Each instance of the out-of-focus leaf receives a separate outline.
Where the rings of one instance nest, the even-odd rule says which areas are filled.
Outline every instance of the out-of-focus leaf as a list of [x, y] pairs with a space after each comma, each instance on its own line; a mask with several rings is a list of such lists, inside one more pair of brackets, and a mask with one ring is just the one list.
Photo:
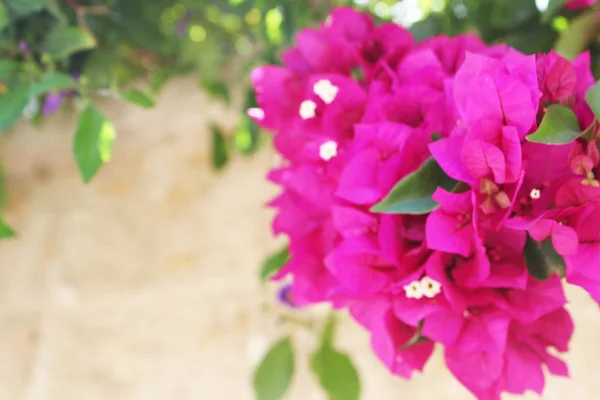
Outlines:
[[260, 281], [265, 282], [278, 273], [285, 265], [289, 260], [290, 256], [287, 246], [279, 251], [271, 255], [264, 263], [261, 269], [260, 274]]
[[271, 8], [266, 14], [264, 19], [266, 35], [269, 41], [273, 44], [279, 44], [283, 42], [282, 30], [283, 14], [279, 8]]
[[92, 53], [86, 61], [84, 67], [84, 75], [87, 86], [93, 89], [102, 89], [109, 88], [115, 78], [115, 68], [118, 58], [116, 49], [114, 47], [106, 46], [101, 46], [93, 51]]
[[329, 400], [359, 400], [361, 391], [359, 374], [348, 356], [334, 348], [333, 343], [335, 324], [335, 320], [330, 318], [323, 332], [320, 346], [311, 358], [311, 369], [317, 377], [321, 386], [327, 393]]
[[4, 220], [0, 219], [0, 239], [2, 239], [11, 238], [15, 236], [15, 232], [14, 231]]
[[248, 154], [253, 153], [257, 150], [259, 142], [259, 130], [256, 124], [247, 116], [243, 115], [234, 136], [234, 142], [236, 147], [240, 152]]
[[63, 12], [59, 3], [62, 0], [45, 0], [45, 8], [48, 13], [49, 13], [59, 21], [64, 24], [68, 22], [68, 18]]
[[19, 69], [19, 63], [9, 60], [0, 60], [0, 80], [5, 80]]
[[21, 118], [23, 114], [23, 112], [29, 101], [29, 91], [30, 87], [26, 82], [9, 89], [4, 95], [0, 96], [0, 132], [5, 131]]
[[211, 95], [222, 100], [227, 104], [231, 103], [230, 102], [230, 95], [228, 85], [224, 81], [219, 79], [214, 79], [207, 76], [202, 78], [202, 85], [205, 90]]
[[116, 134], [114, 126], [90, 103], [79, 116], [78, 124], [78, 128], [73, 141], [73, 152], [83, 180], [86, 183], [90, 182], [102, 165], [110, 160], [112, 153], [113, 145]]
[[290, 338], [284, 338], [273, 346], [262, 360], [257, 369], [254, 376], [253, 382], [257, 400], [278, 400], [282, 399], [290, 384], [294, 373], [294, 356]]
[[49, 34], [46, 38], [43, 47], [44, 51], [46, 52], [55, 59], [63, 59], [77, 52], [93, 48], [96, 46], [96, 39], [88, 32], [83, 30], [77, 26], [73, 26], [57, 25]]
[[597, 10], [591, 9], [582, 15], [577, 17], [571, 21], [568, 28], [561, 34], [555, 45], [555, 50], [569, 60], [573, 60], [576, 56], [582, 52], [597, 38], [600, 31], [600, 23], [598, 23], [598, 17]]
[[227, 163], [229, 159], [227, 144], [225, 137], [223, 133], [219, 127], [213, 125], [211, 129], [212, 131], [212, 164], [215, 169], [222, 169]]
[[600, 82], [596, 82], [593, 86], [588, 89], [585, 96], [586, 101], [594, 113], [596, 117], [596, 119], [600, 121]]
[[6, 0], [8, 7], [17, 14], [21, 16], [25, 16], [32, 13], [40, 11], [44, 8], [45, 0]]
[[31, 88], [31, 95], [36, 96], [44, 94], [48, 92], [74, 88], [76, 86], [75, 82], [72, 77], [63, 73], [59, 72], [51, 72], [43, 76], [41, 81], [34, 83]]
[[526, 22], [537, 13], [536, 5], [534, 0], [494, 0], [492, 6], [490, 23], [494, 26], [501, 29], [512, 29]]
[[554, 16], [558, 14], [563, 7], [566, 2], [566, 0], [549, 0], [547, 8], [543, 11], [542, 16], [542, 22], [547, 23], [551, 21]]
[[3, 3], [0, 3], [0, 31], [7, 27], [9, 23], [9, 20], [8, 11], [6, 7]]
[[535, 23], [516, 30], [512, 30], [506, 35], [505, 40], [509, 45], [526, 54], [533, 54], [547, 52], [551, 50], [557, 37], [557, 32], [552, 29], [551, 27]]
[[123, 98], [127, 101], [131, 103], [135, 104], [143, 108], [152, 108], [155, 104], [153, 99], [147, 94], [142, 91], [135, 89], [128, 89], [122, 93]]

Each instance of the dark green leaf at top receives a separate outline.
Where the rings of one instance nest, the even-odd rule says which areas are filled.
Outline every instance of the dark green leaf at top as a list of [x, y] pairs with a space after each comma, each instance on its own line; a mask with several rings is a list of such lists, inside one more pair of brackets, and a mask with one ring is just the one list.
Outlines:
[[87, 32], [76, 26], [57, 25], [48, 35], [45, 40], [43, 47], [43, 50], [49, 54], [53, 59], [63, 59], [69, 57], [71, 54], [96, 47], [96, 40], [91, 33]]
[[294, 356], [290, 338], [284, 338], [273, 346], [265, 356], [259, 365], [254, 375], [253, 384], [257, 400], [278, 400], [282, 399], [290, 384], [294, 373]]
[[441, 187], [447, 190], [451, 190], [456, 186], [457, 182], [449, 177], [445, 173], [433, 158], [430, 158], [416, 171], [408, 175], [398, 182], [386, 197], [380, 202], [371, 208], [371, 211], [378, 213], [393, 214], [424, 214], [432, 211], [439, 206], [431, 197], [437, 188]]
[[572, 110], [563, 106], [555, 104], [548, 107], [545, 115], [537, 131], [527, 136], [526, 139], [531, 142], [556, 145], [560, 145], [570, 143], [579, 137], [582, 133], [580, 129], [578, 119]]
[[335, 349], [333, 342], [335, 326], [334, 318], [330, 318], [323, 332], [321, 343], [317, 351], [313, 353], [310, 364], [313, 372], [318, 379], [321, 386], [327, 394], [329, 400], [358, 400], [360, 397], [361, 389], [359, 375], [350, 358], [345, 354]]
[[32, 13], [40, 11], [44, 8], [45, 2], [47, 0], [6, 0], [8, 7], [19, 16], [25, 16]]
[[7, 27], [9, 24], [9, 18], [8, 11], [6, 7], [3, 3], [0, 2], [0, 31]]
[[263, 283], [273, 276], [277, 274], [289, 260], [290, 257], [289, 252], [287, 247], [285, 247], [268, 258], [263, 265], [260, 272], [260, 279]]
[[551, 21], [553, 17], [559, 13], [564, 6], [566, 2], [566, 0], [549, 0], [547, 8], [543, 11], [542, 16], [542, 22], [547, 23]]

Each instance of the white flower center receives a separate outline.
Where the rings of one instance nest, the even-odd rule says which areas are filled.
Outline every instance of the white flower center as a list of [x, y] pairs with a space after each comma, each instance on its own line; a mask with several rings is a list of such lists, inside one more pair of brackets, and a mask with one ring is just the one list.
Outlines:
[[541, 191], [539, 189], [535, 188], [531, 190], [530, 195], [531, 199], [535, 199], [533, 200], [539, 199], [541, 195]]
[[410, 298], [419, 299], [423, 297], [423, 293], [421, 285], [419, 281], [414, 281], [409, 284], [405, 286], [404, 287], [404, 288], [407, 298]]
[[441, 284], [438, 282], [427, 276], [426, 276], [419, 282], [423, 295], [429, 298], [433, 298], [434, 297], [441, 292]]
[[328, 16], [325, 21], [325, 25], [326, 27], [330, 27], [331, 26], [333, 22], [333, 18], [332, 16]]
[[302, 119], [306, 120], [315, 117], [315, 113], [317, 105], [316, 103], [310, 100], [306, 100], [301, 103], [299, 113]]
[[337, 156], [337, 150], [338, 146], [336, 142], [334, 141], [328, 141], [320, 145], [319, 152], [320, 157], [324, 160], [327, 161], [331, 160], [333, 157]]
[[339, 91], [338, 87], [332, 84], [332, 82], [328, 80], [318, 80], [314, 85], [313, 89], [315, 94], [316, 94], [327, 104], [331, 104], [335, 99]]

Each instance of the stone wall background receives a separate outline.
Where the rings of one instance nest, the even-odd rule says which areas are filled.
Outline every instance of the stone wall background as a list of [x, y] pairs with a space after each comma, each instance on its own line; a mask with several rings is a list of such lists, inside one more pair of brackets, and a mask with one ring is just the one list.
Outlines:
[[[82, 185], [71, 156], [71, 137], [75, 124], [66, 113], [54, 116], [40, 132], [25, 124], [0, 140], [0, 157], [8, 175], [9, 197], [6, 219], [20, 232], [18, 240], [0, 242], [0, 400], [252, 400], [251, 382], [253, 366], [266, 346], [286, 330], [262, 309], [269, 299], [256, 280], [257, 270], [265, 256], [280, 246], [268, 230], [271, 213], [262, 206], [277, 190], [262, 179], [275, 157], [267, 148], [252, 158], [238, 156], [222, 173], [213, 172], [210, 166], [209, 121], [235, 122], [236, 114], [209, 100], [189, 77], [173, 81], [162, 94], [157, 108], [149, 111], [126, 105], [107, 103], [101, 107], [115, 124], [119, 135], [113, 159], [89, 186]], [[340, 328], [339, 346], [352, 354], [361, 371], [365, 400], [409, 399], [470, 399], [469, 394], [445, 371], [439, 353], [426, 369], [426, 373], [409, 383], [391, 377], [370, 352], [367, 334], [354, 324], [345, 320]], [[600, 390], [600, 311], [580, 290], [568, 291], [577, 328], [569, 359], [573, 380], [551, 378], [544, 399], [596, 399]], [[298, 369], [288, 400], [325, 400], [308, 371], [306, 357], [299, 357]], [[295, 333], [296, 353], [307, 355], [315, 344], [306, 332]]]

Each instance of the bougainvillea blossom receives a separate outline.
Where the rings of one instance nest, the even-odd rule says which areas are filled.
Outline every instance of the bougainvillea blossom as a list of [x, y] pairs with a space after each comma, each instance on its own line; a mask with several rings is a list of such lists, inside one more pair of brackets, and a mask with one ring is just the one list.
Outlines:
[[[423, 369], [436, 343], [442, 346], [449, 371], [479, 399], [500, 399], [501, 393], [543, 392], [545, 373], [567, 377], [569, 369], [556, 355], [566, 351], [574, 327], [565, 305], [561, 267], [567, 282], [583, 287], [600, 303], [600, 190], [598, 137], [594, 114], [586, 102], [585, 93], [594, 83], [587, 53], [571, 62], [557, 54], [524, 55], [505, 45], [489, 47], [474, 36], [436, 37], [416, 44], [407, 30], [392, 24], [375, 25], [369, 16], [344, 8], [335, 10], [319, 28], [304, 30], [297, 36], [297, 46], [284, 53], [284, 67], [262, 66], [252, 74], [259, 107], [248, 112], [257, 123], [275, 133], [274, 146], [284, 160], [268, 177], [282, 188], [281, 194], [269, 204], [278, 211], [273, 224], [274, 232], [288, 235], [291, 258], [275, 279], [291, 276], [294, 282], [285, 294], [299, 306], [329, 301], [335, 308], [348, 308], [352, 316], [370, 332], [373, 351], [394, 374], [406, 378]], [[584, 134], [562, 144], [534, 143], [528, 136], [538, 131], [552, 106], [574, 117]], [[379, 210], [383, 200], [403, 205], [398, 209]]]

